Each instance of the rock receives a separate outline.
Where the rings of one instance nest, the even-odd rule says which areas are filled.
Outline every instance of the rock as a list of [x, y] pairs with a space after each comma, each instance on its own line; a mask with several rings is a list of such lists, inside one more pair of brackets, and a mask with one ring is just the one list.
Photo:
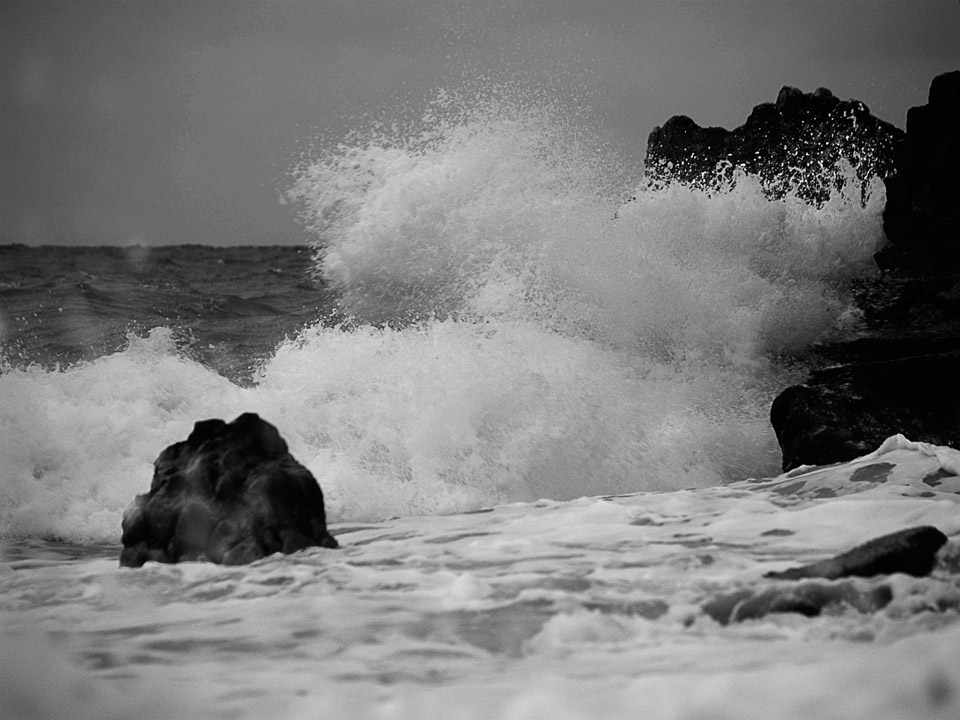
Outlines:
[[886, 179], [887, 202], [884, 213], [884, 231], [890, 243], [877, 257], [880, 268], [895, 272], [939, 275], [960, 270], [960, 142], [960, 70], [937, 76], [931, 84], [927, 105], [910, 109], [907, 114], [906, 137], [898, 146], [895, 161], [896, 173]]
[[852, 579], [899, 573], [920, 577], [930, 574], [937, 561], [937, 553], [947, 542], [947, 537], [934, 526], [918, 526], [876, 538], [830, 559], [780, 572], [767, 573], [764, 577], [776, 580], [801, 580], [806, 581], [788, 585], [780, 584], [759, 589], [749, 588], [715, 598], [703, 605], [704, 612], [720, 624], [759, 618], [772, 613], [797, 613], [810, 617], [819, 615], [825, 607], [842, 603], [850, 606], [863, 613], [879, 611], [891, 602], [894, 594], [887, 583], [863, 584]]
[[960, 405], [960, 350], [874, 362], [864, 361], [812, 373], [804, 384], [788, 387], [777, 396], [771, 406], [770, 419], [782, 451], [782, 466], [785, 472], [803, 465], [824, 465], [848, 461], [873, 451], [888, 437], [900, 433], [913, 440], [960, 448]]
[[686, 116], [675, 116], [649, 134], [645, 163], [645, 173], [648, 183], [657, 184], [679, 181], [709, 187], [717, 180], [718, 171], [729, 176], [734, 167], [759, 177], [769, 195], [780, 197], [791, 188], [808, 201], [823, 202], [839, 179], [835, 170], [840, 160], [845, 158], [855, 169], [861, 182], [876, 176], [885, 177], [893, 172], [895, 147], [904, 135], [898, 128], [873, 116], [864, 104], [855, 100], [841, 101], [828, 90], [821, 88], [812, 93], [804, 93], [795, 88], [783, 87], [775, 102], [756, 106], [743, 125], [731, 131], [716, 127], [702, 127]]
[[947, 537], [937, 528], [930, 526], [918, 526], [873, 539], [833, 558], [781, 572], [766, 573], [765, 577], [786, 580], [809, 578], [837, 579], [847, 577], [871, 577], [876, 575], [902, 573], [917, 577], [929, 575], [936, 563], [937, 552], [947, 543]]
[[702, 610], [714, 620], [723, 625], [750, 619], [757, 619], [769, 614], [784, 613], [797, 613], [809, 617], [818, 616], [824, 608], [832, 605], [847, 604], [862, 613], [875, 612], [889, 604], [893, 597], [892, 589], [886, 584], [864, 587], [851, 580], [832, 583], [811, 581], [797, 584], [785, 585], [759, 590], [746, 589], [716, 598], [703, 605]]
[[850, 460], [876, 448], [887, 436], [899, 433], [916, 440], [960, 448], [960, 201], [960, 70], [936, 77], [931, 84], [928, 104], [908, 111], [906, 135], [896, 145], [894, 172], [884, 176], [887, 193], [883, 227], [890, 243], [876, 255], [881, 276], [862, 281], [854, 300], [863, 313], [866, 329], [856, 341], [816, 347], [821, 362], [838, 366], [812, 373], [803, 384], [788, 388], [773, 401], [770, 417], [782, 450], [785, 471], [803, 464], [821, 465]]
[[277, 552], [290, 553], [311, 546], [337, 548], [337, 541], [327, 532], [323, 495], [312, 474], [292, 457], [276, 428], [253, 413], [242, 414], [229, 424], [217, 418], [196, 423], [189, 437], [164, 449], [155, 462], [150, 492], [137, 496], [124, 513], [120, 566], [137, 567], [148, 561], [172, 563], [199, 559], [231, 565], [247, 563]]

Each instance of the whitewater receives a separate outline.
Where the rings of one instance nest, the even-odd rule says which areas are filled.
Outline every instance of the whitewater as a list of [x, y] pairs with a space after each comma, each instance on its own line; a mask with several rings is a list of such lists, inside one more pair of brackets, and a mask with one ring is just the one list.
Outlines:
[[[930, 579], [895, 578], [891, 606], [872, 615], [841, 605], [815, 619], [785, 614], [723, 627], [700, 610], [714, 594], [753, 586], [766, 571], [835, 554], [877, 535], [924, 522], [957, 533], [957, 459], [940, 449], [897, 440], [878, 457], [810, 474], [809, 486], [779, 475], [780, 454], [766, 415], [776, 392], [804, 375], [812, 346], [861, 331], [851, 287], [873, 271], [872, 257], [882, 244], [883, 183], [876, 178], [863, 189], [851, 168], [838, 167], [835, 191], [816, 207], [791, 194], [772, 200], [752, 176], [719, 172], [713, 187], [620, 185], [617, 159], [554, 108], [488, 102], [469, 109], [445, 94], [416, 123], [361, 129], [297, 164], [285, 196], [313, 237], [312, 281], [332, 298], [315, 317], [261, 357], [247, 383], [204, 362], [169, 324], [130, 332], [124, 345], [61, 367], [5, 356], [0, 381], [2, 707], [10, 717], [313, 717], [493, 717], [836, 718], [956, 717], [960, 708], [955, 541]], [[186, 437], [197, 419], [234, 417], [254, 411], [273, 424], [322, 486], [338, 551], [311, 550], [234, 569], [195, 563], [119, 570], [120, 517], [134, 495], [147, 491], [158, 451]], [[878, 462], [890, 467], [867, 483], [848, 482], [858, 468]], [[3, 292], [31, 290], [4, 267]], [[249, 303], [254, 290], [239, 283], [235, 293]], [[0, 332], [10, 337], [16, 322], [5, 316]]]

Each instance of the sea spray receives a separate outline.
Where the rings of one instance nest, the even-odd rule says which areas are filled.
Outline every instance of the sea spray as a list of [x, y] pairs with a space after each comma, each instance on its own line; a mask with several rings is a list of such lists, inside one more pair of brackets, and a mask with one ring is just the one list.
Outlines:
[[[517, 293], [529, 303], [542, 298], [550, 283], [542, 262], [552, 243], [588, 238], [611, 213], [610, 202], [597, 193], [604, 185], [604, 157], [586, 148], [569, 128], [549, 124], [544, 107], [528, 114], [490, 101], [469, 112], [457, 110], [459, 105], [445, 94], [423, 117], [421, 131], [377, 126], [366, 136], [358, 134], [319, 161], [302, 165], [288, 196], [300, 205], [303, 223], [314, 233], [319, 275], [340, 292], [343, 311], [363, 321], [395, 324], [446, 316], [485, 316], [520, 310]], [[540, 303], [540, 308], [560, 301], [555, 297]]]
[[678, 184], [637, 189], [631, 202], [621, 205], [619, 197], [604, 192], [606, 173], [619, 174], [608, 158], [581, 143], [575, 132], [539, 107], [531, 111], [490, 101], [450, 122], [428, 112], [421, 133], [372, 131], [301, 167], [289, 195], [300, 204], [305, 224], [314, 232], [318, 274], [340, 292], [340, 309], [357, 320], [395, 326], [449, 316], [478, 321], [505, 317], [530, 319], [568, 335], [580, 334], [618, 346], [644, 349], [659, 357], [725, 356], [732, 361], [753, 362], [767, 354], [800, 351], [822, 336], [849, 307], [848, 281], [874, 269], [872, 255], [884, 241], [879, 220], [884, 202], [883, 183], [875, 177], [863, 195], [853, 167], [837, 168], [844, 179], [822, 206], [814, 207], [792, 192], [771, 203], [755, 177], [718, 172], [716, 185], [707, 189]]
[[[850, 310], [850, 280], [875, 271], [872, 257], [883, 241], [880, 219], [884, 198], [882, 182], [876, 179], [864, 205], [853, 182], [835, 191], [826, 203], [816, 208], [792, 193], [775, 202], [767, 199], [757, 178], [738, 171], [709, 190], [676, 184], [667, 187], [638, 189], [634, 199], [618, 209], [618, 219], [595, 244], [609, 252], [583, 253], [569, 266], [582, 275], [584, 266], [593, 269], [587, 280], [601, 310], [602, 323], [620, 344], [638, 340], [641, 348], [665, 358], [705, 358], [714, 363], [745, 366], [765, 362], [769, 356], [801, 352], [833, 330], [837, 320]], [[843, 169], [853, 179], [853, 168]]]
[[459, 322], [450, 319], [401, 329], [365, 327], [349, 332], [319, 326], [285, 347], [265, 366], [258, 392], [280, 392], [296, 397], [307, 456], [315, 458], [332, 513], [354, 518], [416, 513], [447, 512], [503, 502], [709, 485], [725, 481], [727, 472], [737, 472], [752, 460], [737, 456], [746, 446], [756, 463], [755, 439], [764, 429], [747, 421], [720, 424], [697, 408], [698, 396], [722, 391], [686, 381], [661, 368], [579, 338], [569, 338], [522, 321]]

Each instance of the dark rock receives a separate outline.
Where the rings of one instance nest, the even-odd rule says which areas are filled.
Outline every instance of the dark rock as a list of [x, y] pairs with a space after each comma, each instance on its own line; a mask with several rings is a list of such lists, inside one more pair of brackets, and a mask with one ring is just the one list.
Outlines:
[[902, 573], [917, 577], [928, 575], [936, 564], [937, 553], [947, 541], [947, 537], [937, 528], [930, 526], [918, 526], [873, 539], [833, 558], [781, 572], [766, 573], [765, 577], [786, 580], [809, 578], [835, 579], [847, 577], [871, 577], [876, 575]]
[[936, 77], [931, 85], [928, 104], [908, 111], [906, 136], [896, 144], [893, 173], [884, 174], [887, 196], [883, 226], [889, 242], [876, 256], [881, 276], [863, 280], [855, 293], [855, 301], [864, 314], [865, 330], [857, 341], [820, 346], [815, 351], [824, 363], [842, 365], [814, 373], [801, 385], [788, 388], [772, 403], [771, 419], [782, 449], [785, 471], [803, 464], [821, 465], [850, 460], [874, 449], [888, 436], [900, 433], [912, 439], [960, 448], [960, 200], [960, 70]]
[[896, 173], [886, 179], [887, 201], [884, 213], [884, 230], [890, 244], [879, 253], [877, 260], [882, 269], [908, 274], [937, 275], [960, 270], [960, 143], [960, 70], [937, 76], [931, 84], [927, 105], [908, 110], [905, 140], [898, 146], [895, 161]]
[[644, 171], [649, 184], [660, 184], [678, 181], [711, 188], [720, 175], [729, 177], [735, 167], [759, 177], [767, 193], [778, 198], [790, 189], [812, 202], [824, 202], [841, 180], [836, 170], [842, 158], [856, 169], [857, 176], [863, 183], [876, 176], [885, 177], [893, 172], [895, 147], [904, 135], [898, 128], [873, 116], [864, 104], [855, 100], [841, 101], [823, 87], [809, 94], [792, 87], [783, 87], [775, 102], [756, 106], [743, 125], [731, 131], [716, 127], [702, 127], [686, 116], [675, 116], [649, 134]]
[[809, 617], [816, 617], [828, 606], [846, 604], [862, 613], [875, 612], [889, 604], [893, 596], [890, 586], [884, 584], [863, 588], [851, 580], [836, 582], [809, 582], [779, 586], [760, 590], [747, 589], [719, 597], [706, 603], [702, 608], [707, 615], [723, 625], [750, 619], [757, 619], [769, 614], [784, 613], [797, 613]]
[[776, 397], [771, 406], [770, 419], [782, 451], [782, 467], [786, 472], [802, 465], [823, 465], [848, 461], [873, 451], [888, 437], [900, 433], [916, 441], [960, 447], [960, 350], [942, 353], [874, 362], [859, 362], [812, 373], [805, 384], [788, 387]]
[[275, 427], [249, 412], [229, 423], [216, 419], [197, 422], [189, 437], [164, 449], [155, 462], [153, 479], [149, 493], [137, 496], [124, 513], [120, 566], [138, 567], [149, 560], [170, 563], [191, 560], [204, 560], [226, 564], [244, 564], [277, 552], [290, 553], [311, 546], [337, 548], [337, 541], [327, 532], [323, 495], [315, 478], [289, 454], [287, 446]]

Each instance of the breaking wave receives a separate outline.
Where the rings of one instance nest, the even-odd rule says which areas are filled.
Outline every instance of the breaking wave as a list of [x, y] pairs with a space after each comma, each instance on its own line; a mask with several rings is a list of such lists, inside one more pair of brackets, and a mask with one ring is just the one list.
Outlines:
[[661, 188], [624, 186], [616, 159], [553, 106], [487, 101], [463, 111], [461, 99], [443, 95], [417, 124], [360, 132], [297, 167], [288, 195], [314, 236], [317, 275], [338, 293], [338, 321], [325, 319], [280, 346], [249, 388], [239, 387], [182, 354], [166, 328], [130, 340], [128, 349], [55, 373], [32, 367], [0, 375], [0, 465], [7, 475], [0, 494], [0, 523], [8, 534], [116, 541], [124, 505], [149, 486], [152, 462], [161, 448], [186, 436], [195, 420], [254, 411], [277, 425], [294, 455], [320, 479], [333, 522], [461, 511], [504, 502], [702, 486], [778, 472], [779, 452], [767, 419], [769, 403], [790, 374], [790, 359], [816, 341], [857, 323], [849, 295], [849, 281], [873, 270], [872, 256], [882, 242], [883, 184], [875, 180], [866, 196], [839, 188], [818, 208], [791, 194], [770, 201], [754, 178], [737, 173], [707, 190], [676, 184]]

